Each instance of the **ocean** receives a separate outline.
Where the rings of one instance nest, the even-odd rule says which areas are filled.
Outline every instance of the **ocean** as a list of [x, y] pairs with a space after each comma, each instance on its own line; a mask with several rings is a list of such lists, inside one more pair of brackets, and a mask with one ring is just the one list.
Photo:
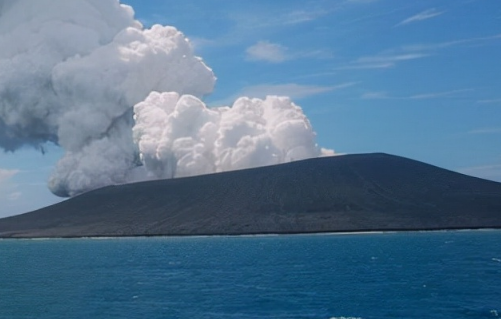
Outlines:
[[33, 318], [39, 319], [102, 318], [310, 318], [320, 319], [341, 318], [501, 318], [501, 231], [485, 231], [410, 232], [392, 233], [205, 237], [167, 237], [145, 238], [16, 240], [0, 240], [0, 319]]

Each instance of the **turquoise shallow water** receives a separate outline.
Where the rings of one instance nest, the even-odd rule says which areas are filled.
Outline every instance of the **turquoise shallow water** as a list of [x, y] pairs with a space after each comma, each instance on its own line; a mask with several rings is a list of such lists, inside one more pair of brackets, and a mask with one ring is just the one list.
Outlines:
[[0, 240], [0, 319], [35, 318], [40, 319], [99, 318], [386, 318], [501, 318], [501, 231], [465, 231], [410, 233], [235, 237], [150, 238], [44, 240]]

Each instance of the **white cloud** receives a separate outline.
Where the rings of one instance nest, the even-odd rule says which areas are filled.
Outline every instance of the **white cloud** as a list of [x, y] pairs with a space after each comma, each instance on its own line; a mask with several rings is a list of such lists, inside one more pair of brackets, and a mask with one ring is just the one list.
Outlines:
[[0, 169], [0, 184], [4, 183], [5, 182], [9, 179], [15, 175], [20, 171], [16, 170], [12, 170]]
[[391, 64], [393, 65], [398, 62], [403, 61], [412, 60], [421, 58], [429, 56], [428, 54], [416, 53], [409, 53], [411, 54], [388, 55], [380, 55], [364, 57], [359, 58], [355, 63], [364, 64]]
[[444, 13], [444, 12], [439, 11], [434, 8], [423, 11], [402, 21], [395, 26], [399, 26], [411, 23], [425, 20], [433, 18], [438, 16]]
[[330, 59], [334, 57], [333, 53], [327, 50], [318, 49], [295, 52], [290, 52], [288, 48], [282, 45], [265, 41], [260, 41], [246, 49], [246, 59], [250, 61], [263, 61], [271, 63], [280, 63], [288, 60], [299, 59]]
[[318, 147], [315, 140], [316, 135], [302, 109], [286, 97], [267, 97], [263, 100], [246, 98], [238, 98], [231, 108], [217, 107], [209, 108], [200, 100], [190, 95], [181, 96], [175, 92], [165, 93], [152, 92], [145, 101], [135, 105], [134, 110], [136, 123], [133, 129], [134, 140], [137, 144], [141, 155], [141, 160], [144, 165], [141, 169], [146, 170], [149, 176], [158, 179], [192, 176], [282, 163], [325, 155], [334, 153]]
[[97, 1], [86, 0], [78, 1], [57, 0], [29, 2], [11, 0], [12, 6], [1, 6], [5, 2], [1, 0], [0, 49], [0, 149], [15, 151], [25, 146], [41, 147], [48, 142], [57, 142], [65, 151], [49, 179], [49, 186], [54, 193], [63, 196], [72, 195], [107, 185], [125, 183], [137, 166], [136, 149], [131, 136], [132, 122], [129, 115], [133, 105], [141, 101], [152, 91], [173, 91], [196, 96], [203, 96], [212, 92], [215, 82], [215, 77], [211, 69], [198, 57], [194, 56], [192, 48], [183, 33], [172, 27], [156, 25], [146, 30], [136, 21], [131, 7], [120, 5], [117, 0]]
[[288, 59], [286, 52], [287, 48], [284, 46], [266, 41], [260, 41], [255, 44], [249, 47], [246, 51], [248, 60], [257, 61], [264, 61], [274, 63], [279, 63], [284, 61]]

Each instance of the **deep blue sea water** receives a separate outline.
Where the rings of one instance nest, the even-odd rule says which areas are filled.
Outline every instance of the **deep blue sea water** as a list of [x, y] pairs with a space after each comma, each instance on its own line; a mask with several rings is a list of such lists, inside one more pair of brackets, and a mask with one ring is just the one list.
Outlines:
[[501, 318], [501, 231], [458, 231], [369, 234], [221, 237], [21, 240], [0, 240], [0, 319], [35, 318], [39, 319], [102, 318], [344, 318]]

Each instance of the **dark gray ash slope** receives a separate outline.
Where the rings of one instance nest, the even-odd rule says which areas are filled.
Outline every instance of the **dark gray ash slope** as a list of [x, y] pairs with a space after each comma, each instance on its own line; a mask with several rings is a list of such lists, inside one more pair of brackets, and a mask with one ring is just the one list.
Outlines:
[[0, 237], [57, 237], [239, 234], [328, 232], [347, 231], [455, 229], [466, 228], [501, 228], [501, 184], [467, 176], [416, 161], [386, 154], [360, 154], [312, 159], [274, 166], [187, 178], [147, 182], [102, 188], [37, 211], [0, 220]]

